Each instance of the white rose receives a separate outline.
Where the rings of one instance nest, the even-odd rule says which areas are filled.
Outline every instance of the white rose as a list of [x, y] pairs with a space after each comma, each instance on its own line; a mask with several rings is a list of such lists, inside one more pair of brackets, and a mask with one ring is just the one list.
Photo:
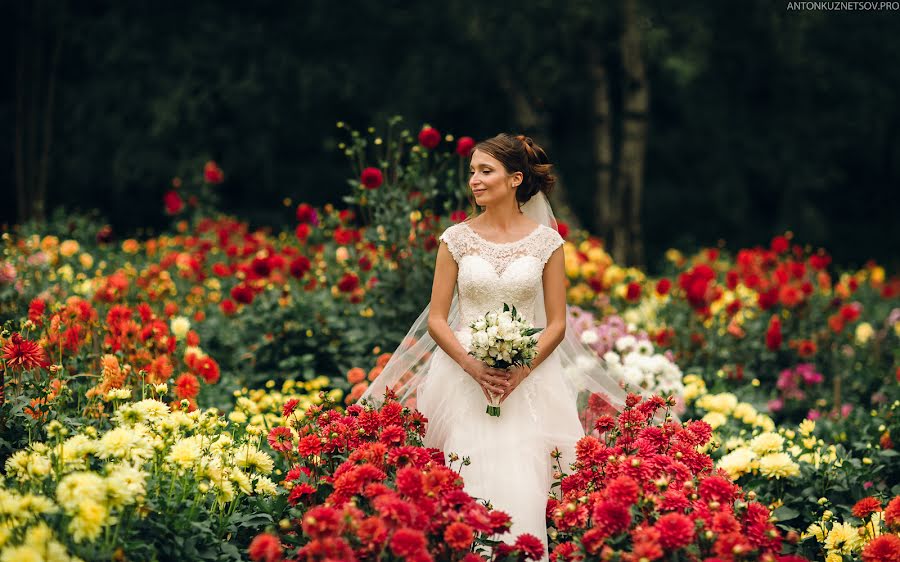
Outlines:
[[487, 324], [485, 320], [486, 319], [481, 318], [474, 322], [473, 329], [477, 331], [482, 331], [486, 329], [487, 328]]

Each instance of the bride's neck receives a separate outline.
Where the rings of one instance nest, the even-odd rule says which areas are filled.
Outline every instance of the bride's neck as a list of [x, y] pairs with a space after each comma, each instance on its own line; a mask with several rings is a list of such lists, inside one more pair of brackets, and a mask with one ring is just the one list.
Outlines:
[[481, 214], [483, 217], [482, 221], [501, 231], [506, 230], [512, 230], [518, 224], [523, 213], [519, 210], [517, 204], [512, 206], [499, 208], [497, 207], [486, 207]]

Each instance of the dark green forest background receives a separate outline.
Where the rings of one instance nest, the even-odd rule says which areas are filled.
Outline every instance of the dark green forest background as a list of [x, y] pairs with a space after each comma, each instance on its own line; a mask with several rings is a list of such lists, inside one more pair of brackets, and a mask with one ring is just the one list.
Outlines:
[[[343, 139], [334, 124], [340, 119], [357, 128], [383, 125], [387, 116], [401, 114], [414, 132], [425, 121], [445, 133], [483, 138], [500, 131], [527, 132], [547, 147], [563, 181], [558, 207], [572, 209], [571, 219], [597, 233], [605, 232], [596, 204], [597, 178], [604, 172], [597, 156], [598, 95], [608, 95], [611, 152], [618, 160], [630, 117], [646, 123], [640, 216], [641, 261], [652, 270], [668, 247], [687, 249], [725, 239], [731, 248], [767, 243], [774, 234], [791, 229], [799, 242], [825, 246], [841, 265], [858, 265], [871, 257], [898, 269], [900, 158], [900, 12], [793, 11], [783, 2], [547, 1], [487, 2], [241, 1], [130, 2], [23, 0], [2, 2], [0, 25], [6, 80], [0, 96], [0, 167], [4, 192], [0, 221], [8, 225], [43, 212], [98, 209], [119, 236], [166, 227], [161, 198], [173, 177], [207, 158], [216, 159], [228, 176], [222, 188], [225, 209], [258, 225], [283, 226], [294, 219], [281, 200], [339, 203], [350, 168], [336, 145]], [[45, 189], [46, 209], [21, 208], [15, 185], [19, 158], [28, 192]], [[628, 104], [635, 65], [639, 63], [648, 106], [636, 116]], [[640, 50], [629, 54], [623, 35], [627, 29]]]

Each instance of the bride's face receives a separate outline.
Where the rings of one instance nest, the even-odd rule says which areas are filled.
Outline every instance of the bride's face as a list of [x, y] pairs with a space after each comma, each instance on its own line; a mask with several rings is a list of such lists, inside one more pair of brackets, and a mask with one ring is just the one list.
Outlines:
[[486, 153], [476, 149], [471, 157], [469, 185], [478, 206], [491, 206], [515, 197], [515, 186], [521, 182], [521, 172], [509, 173], [498, 160]]

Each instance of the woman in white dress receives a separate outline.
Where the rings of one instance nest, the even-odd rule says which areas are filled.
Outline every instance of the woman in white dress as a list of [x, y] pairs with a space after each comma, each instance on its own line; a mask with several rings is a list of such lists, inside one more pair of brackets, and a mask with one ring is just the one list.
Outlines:
[[[545, 196], [555, 183], [545, 152], [528, 137], [502, 134], [477, 144], [471, 158], [469, 183], [475, 204], [484, 211], [465, 222], [451, 226], [440, 237], [430, 303], [362, 400], [378, 400], [389, 386], [407, 403], [415, 406], [429, 419], [424, 444], [467, 458], [472, 462], [461, 470], [467, 492], [512, 516], [512, 532], [500, 538], [511, 543], [520, 533], [531, 533], [547, 545], [545, 512], [556, 463], [550, 453], [558, 448], [564, 471], [574, 459], [574, 444], [590, 430], [593, 416], [623, 408], [624, 394], [595, 357], [567, 327], [566, 290], [563, 244]], [[469, 324], [489, 311], [501, 308], [504, 303], [514, 306], [522, 316], [540, 328], [536, 355], [530, 367], [513, 367], [506, 371], [492, 368], [468, 354], [471, 337]], [[502, 394], [501, 416], [495, 418], [485, 413], [490, 393]]]

